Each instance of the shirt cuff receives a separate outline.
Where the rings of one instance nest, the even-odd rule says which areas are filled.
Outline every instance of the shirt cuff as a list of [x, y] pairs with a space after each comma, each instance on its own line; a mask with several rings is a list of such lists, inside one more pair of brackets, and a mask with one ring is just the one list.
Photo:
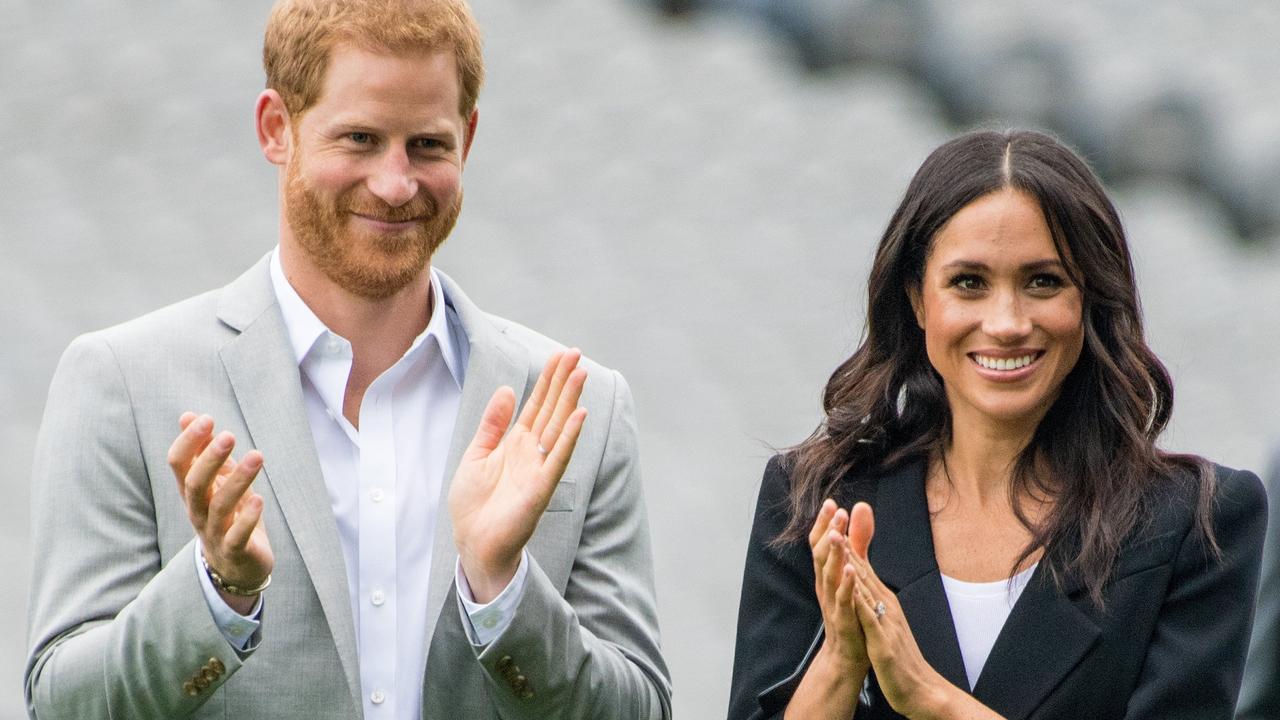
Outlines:
[[475, 603], [473, 594], [463, 572], [460, 561], [456, 563], [455, 580], [459, 602], [459, 610], [469, 637], [472, 643], [479, 646], [487, 645], [500, 636], [510, 624], [523, 593], [528, 571], [528, 555], [526, 550], [522, 550], [520, 561], [515, 574], [510, 582], [491, 602], [485, 604]]
[[249, 616], [241, 615], [228, 605], [216, 591], [202, 561], [203, 547], [197, 538], [194, 554], [196, 569], [203, 593], [216, 625], [226, 640], [237, 650], [243, 652], [250, 649], [250, 644], [260, 629], [263, 598], [260, 594]]

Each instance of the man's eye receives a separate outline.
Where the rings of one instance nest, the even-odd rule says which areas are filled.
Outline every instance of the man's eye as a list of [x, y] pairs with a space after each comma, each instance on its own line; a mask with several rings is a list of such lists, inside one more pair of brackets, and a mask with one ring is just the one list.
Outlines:
[[418, 149], [431, 150], [442, 148], [444, 145], [441, 141], [434, 138], [419, 138], [412, 141], [412, 146]]
[[369, 133], [361, 132], [353, 132], [348, 134], [348, 138], [353, 142], [360, 144], [366, 144], [372, 142], [372, 137]]

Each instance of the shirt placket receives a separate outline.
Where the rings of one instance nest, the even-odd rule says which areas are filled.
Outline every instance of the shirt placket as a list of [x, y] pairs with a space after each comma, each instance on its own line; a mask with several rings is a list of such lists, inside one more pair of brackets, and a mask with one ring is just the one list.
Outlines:
[[397, 627], [396, 536], [396, 469], [390, 388], [394, 386], [385, 375], [375, 381], [366, 392], [361, 404], [359, 436], [359, 555], [360, 581], [359, 604], [361, 646], [360, 661], [366, 718], [396, 718]]

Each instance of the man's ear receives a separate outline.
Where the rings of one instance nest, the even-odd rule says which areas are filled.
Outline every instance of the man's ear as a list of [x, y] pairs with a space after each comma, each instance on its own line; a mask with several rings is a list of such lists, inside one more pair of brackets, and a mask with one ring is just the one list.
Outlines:
[[910, 303], [918, 326], [923, 330], [924, 328], [924, 315], [921, 291], [920, 286], [913, 284], [907, 284], [906, 291]]
[[266, 89], [259, 95], [255, 107], [255, 122], [259, 143], [264, 155], [269, 162], [281, 166], [286, 165], [292, 152], [292, 142], [291, 121], [288, 109], [278, 92], [273, 89]]
[[465, 165], [475, 135], [478, 122], [478, 107], [473, 109], [466, 125], [462, 151], [462, 160]]

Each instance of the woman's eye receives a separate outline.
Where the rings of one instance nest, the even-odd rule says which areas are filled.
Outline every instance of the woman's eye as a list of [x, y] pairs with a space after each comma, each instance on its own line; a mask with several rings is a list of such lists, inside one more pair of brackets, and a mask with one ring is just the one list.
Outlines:
[[1060, 277], [1054, 274], [1042, 273], [1032, 277], [1029, 284], [1029, 288], [1042, 290], [1051, 289], [1059, 289], [1065, 285], [1065, 281]]
[[976, 275], [968, 274], [961, 274], [952, 278], [949, 284], [961, 290], [970, 291], [982, 290], [983, 284], [982, 278]]

